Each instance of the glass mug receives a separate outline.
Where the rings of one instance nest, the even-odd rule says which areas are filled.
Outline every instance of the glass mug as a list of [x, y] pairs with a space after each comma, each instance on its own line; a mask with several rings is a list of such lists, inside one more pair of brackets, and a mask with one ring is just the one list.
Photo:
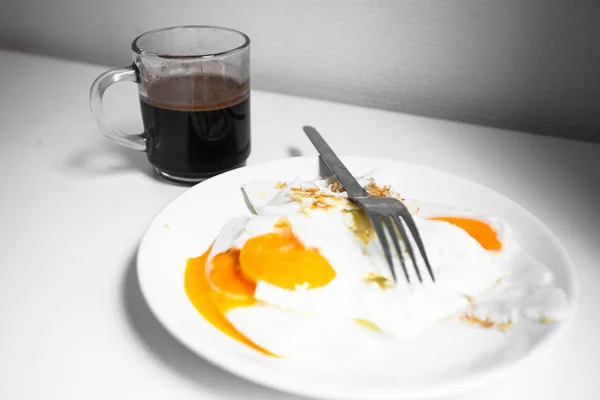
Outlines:
[[[245, 34], [231, 29], [207, 26], [178, 26], [151, 31], [138, 36], [132, 43], [134, 63], [127, 68], [110, 70], [99, 76], [92, 85], [90, 92], [90, 107], [101, 132], [121, 145], [138, 150], [145, 151], [158, 176], [171, 181], [187, 183], [195, 183], [225, 171], [244, 165], [251, 151], [250, 96], [250, 40]], [[127, 134], [108, 126], [105, 121], [102, 103], [103, 94], [110, 85], [120, 81], [132, 81], [138, 84], [144, 130], [143, 134]]]

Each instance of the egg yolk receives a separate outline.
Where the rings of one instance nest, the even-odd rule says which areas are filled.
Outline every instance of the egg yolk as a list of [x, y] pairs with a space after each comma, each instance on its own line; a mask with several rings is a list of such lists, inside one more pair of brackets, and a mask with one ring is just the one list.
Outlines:
[[[211, 248], [209, 248], [204, 254], [196, 258], [190, 258], [187, 263], [184, 278], [184, 289], [189, 299], [198, 312], [210, 323], [216, 328], [232, 338], [264, 354], [274, 356], [274, 355], [251, 341], [234, 327], [225, 317], [221, 310], [223, 305], [230, 304], [236, 304], [241, 307], [241, 304], [232, 299], [224, 300], [222, 294], [214, 291], [209, 283], [206, 271], [206, 264]], [[227, 279], [227, 268], [224, 268], [223, 274], [217, 273], [220, 282]], [[247, 305], [252, 305], [253, 298], [246, 297]], [[243, 300], [244, 299], [237, 299], [237, 301]]]
[[212, 269], [209, 274], [210, 283], [225, 294], [230, 298], [244, 299], [253, 297], [256, 286], [255, 281], [245, 279], [240, 273], [239, 259], [240, 255], [240, 251], [236, 249], [231, 249], [227, 251], [216, 255], [212, 258]]
[[307, 285], [309, 289], [325, 286], [337, 275], [326, 258], [321, 255], [318, 250], [305, 247], [292, 232], [289, 222], [281, 221], [276, 224], [277, 231], [254, 237], [248, 240], [241, 249], [231, 249], [213, 256], [208, 274], [206, 266], [210, 249], [200, 257], [188, 259], [184, 280], [186, 294], [199, 313], [215, 327], [231, 337], [265, 354], [274, 355], [251, 341], [240, 332], [226, 319], [225, 314], [233, 308], [257, 305], [261, 303], [254, 298], [257, 281], [263, 281], [281, 288], [292, 290], [298, 285]]
[[497, 234], [490, 225], [482, 221], [474, 219], [462, 217], [454, 217], [441, 216], [437, 217], [432, 217], [428, 219], [432, 220], [445, 221], [463, 229], [472, 237], [479, 242], [482, 247], [487, 250], [498, 251], [502, 249], [502, 244], [498, 238]]
[[294, 235], [286, 233], [271, 233], [255, 237], [248, 240], [243, 247], [239, 260], [243, 277], [253, 282], [263, 281], [284, 289], [294, 289], [296, 285], [308, 284], [308, 288], [314, 288], [324, 286], [330, 282], [335, 276], [335, 271], [326, 259], [315, 249], [307, 249]]

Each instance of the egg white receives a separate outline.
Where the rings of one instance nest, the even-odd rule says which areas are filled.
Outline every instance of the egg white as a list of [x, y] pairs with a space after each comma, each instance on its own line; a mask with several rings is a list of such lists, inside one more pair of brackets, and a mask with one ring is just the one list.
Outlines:
[[[230, 310], [226, 316], [237, 329], [258, 345], [278, 355], [292, 356], [304, 353], [311, 349], [316, 351], [323, 342], [347, 332], [349, 327], [363, 332], [359, 336], [371, 337], [374, 332], [369, 332], [355, 323], [355, 319], [367, 321], [378, 327], [380, 335], [402, 338], [414, 337], [442, 318], [468, 306], [465, 294], [477, 295], [493, 284], [503, 271], [494, 269], [486, 254], [472, 238], [458, 228], [444, 222], [424, 221], [424, 225], [440, 228], [429, 240], [440, 253], [432, 253], [431, 260], [439, 275], [437, 284], [428, 283], [408, 285], [401, 282], [396, 287], [383, 290], [376, 284], [365, 282], [364, 278], [370, 274], [387, 275], [387, 264], [371, 254], [365, 254], [351, 231], [330, 213], [322, 213], [316, 216], [292, 215], [288, 216], [295, 235], [308, 247], [317, 248], [336, 271], [336, 277], [325, 287], [313, 289], [298, 288], [294, 290], [283, 289], [262, 281], [258, 281], [254, 296], [262, 304]], [[279, 217], [261, 216], [250, 216], [233, 220], [216, 239], [211, 256], [232, 247], [241, 248], [249, 238], [272, 231]], [[474, 253], [469, 260], [447, 257], [438, 264], [441, 255]], [[423, 229], [424, 238], [429, 238], [430, 229]], [[460, 280], [463, 273], [470, 278]], [[456, 246], [463, 248], [463, 252], [457, 251]]]
[[[426, 247], [436, 278], [435, 285], [430, 279], [423, 265], [419, 266], [425, 281], [420, 285], [411, 263], [407, 262], [412, 285], [405, 282], [402, 270], [397, 268], [398, 284], [383, 289], [375, 282], [364, 281], [369, 275], [392, 279], [379, 240], [361, 241], [352, 229], [358, 207], [347, 199], [345, 193], [337, 193], [331, 190], [333, 178], [313, 181], [293, 180], [286, 182], [254, 182], [244, 185], [242, 189], [255, 215], [234, 218], [224, 228], [216, 240], [207, 263], [208, 272], [212, 256], [233, 247], [240, 249], [249, 238], [274, 231], [274, 225], [280, 217], [287, 217], [296, 236], [307, 247], [318, 249], [336, 271], [336, 277], [325, 287], [310, 289], [298, 287], [294, 290], [283, 289], [262, 281], [258, 281], [254, 297], [261, 302], [255, 306], [236, 308], [227, 312], [226, 317], [236, 328], [256, 344], [278, 355], [298, 357], [338, 346], [340, 351], [350, 343], [379, 348], [388, 340], [414, 338], [443, 318], [466, 314], [496, 323], [516, 323], [522, 318], [538, 321], [560, 320], [567, 310], [566, 295], [552, 284], [552, 276], [548, 269], [523, 252], [506, 224], [499, 219], [479, 216], [494, 228], [503, 244], [502, 252], [489, 252], [464, 230], [449, 223], [421, 218], [435, 214], [436, 206], [407, 200]], [[315, 195], [295, 194], [292, 188], [316, 188], [329, 201], [327, 209], [311, 207]], [[372, 172], [357, 179], [365, 187], [373, 180], [381, 187], [383, 172]], [[443, 215], [475, 216], [471, 213], [445, 208]], [[376, 331], [357, 323], [357, 319], [377, 326]], [[400, 265], [398, 256], [394, 254], [396, 265]], [[392, 190], [392, 196], [400, 198], [399, 194]]]

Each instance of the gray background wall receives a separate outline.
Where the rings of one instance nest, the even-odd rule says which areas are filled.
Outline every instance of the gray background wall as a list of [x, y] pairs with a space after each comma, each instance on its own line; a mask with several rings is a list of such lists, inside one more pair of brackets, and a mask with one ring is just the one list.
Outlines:
[[13, 49], [114, 66], [130, 64], [129, 44], [136, 35], [151, 29], [178, 24], [205, 24], [229, 26], [246, 32], [252, 39], [252, 83], [254, 88], [405, 112], [586, 140], [600, 141], [600, 1], [522, 0], [404, 0], [400, 1], [386, 0], [222, 0], [115, 0], [93, 1], [71, 0], [18, 0], [0, 7], [0, 46]]

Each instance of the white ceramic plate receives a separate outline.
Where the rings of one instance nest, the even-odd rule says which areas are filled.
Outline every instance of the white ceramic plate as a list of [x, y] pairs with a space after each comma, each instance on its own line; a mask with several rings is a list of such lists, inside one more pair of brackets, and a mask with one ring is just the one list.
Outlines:
[[573, 268], [565, 251], [554, 235], [533, 215], [507, 198], [481, 185], [441, 171], [403, 162], [368, 158], [346, 157], [342, 160], [356, 176], [381, 167], [393, 172], [395, 179], [391, 183], [404, 197], [469, 209], [502, 218], [512, 226], [516, 236], [526, 251], [548, 266], [555, 275], [557, 285], [565, 291], [570, 302], [570, 318], [560, 323], [540, 326], [536, 329], [513, 329], [509, 334], [467, 327], [456, 322], [439, 323], [425, 335], [407, 346], [404, 358], [391, 360], [378, 371], [323, 371], [317, 366], [306, 368], [285, 360], [265, 356], [228, 337], [209, 324], [194, 308], [184, 293], [183, 278], [187, 258], [198, 256], [208, 248], [226, 221], [234, 215], [249, 213], [239, 186], [253, 180], [288, 180], [294, 177], [313, 179], [319, 176], [318, 157], [298, 157], [242, 168], [225, 173], [195, 186], [174, 200], [152, 221], [140, 245], [137, 266], [141, 289], [152, 311], [171, 333], [194, 352], [226, 370], [257, 383], [291, 393], [318, 398], [343, 399], [416, 399], [451, 395], [471, 389], [501, 375], [520, 360], [535, 354], [555, 341], [571, 322], [576, 303], [577, 287]]

